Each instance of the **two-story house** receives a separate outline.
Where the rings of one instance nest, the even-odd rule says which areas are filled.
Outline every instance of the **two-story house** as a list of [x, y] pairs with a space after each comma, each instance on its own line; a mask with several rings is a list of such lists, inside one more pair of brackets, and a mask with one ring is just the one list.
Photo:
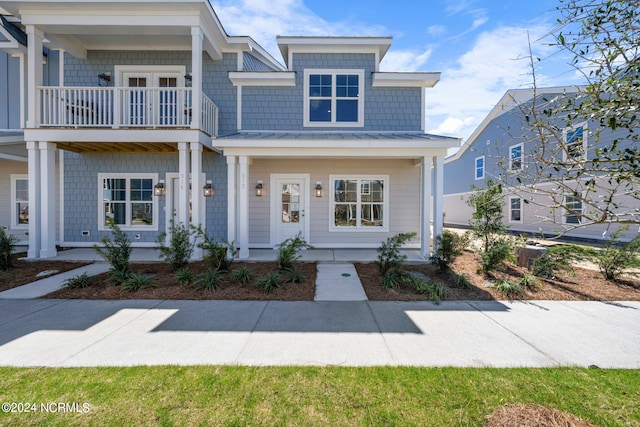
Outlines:
[[[448, 148], [459, 144], [459, 140], [424, 133], [425, 89], [438, 83], [439, 73], [380, 73], [379, 64], [392, 43], [389, 37], [278, 37], [278, 43], [286, 65], [282, 65], [249, 37], [228, 36], [207, 0], [116, 2], [82, 1], [3, 1], [0, 6], [19, 19], [26, 38], [26, 123], [24, 131], [28, 161], [29, 258], [55, 256], [57, 244], [66, 247], [91, 246], [110, 233], [109, 224], [116, 224], [129, 234], [135, 246], [154, 246], [158, 233], [167, 230], [171, 221], [203, 226], [214, 239], [228, 238], [240, 247], [240, 258], [248, 258], [250, 248], [268, 248], [298, 233], [316, 247], [376, 247], [395, 232], [417, 231], [420, 236], [413, 244], [428, 254], [432, 211], [435, 235], [442, 230], [443, 160]], [[60, 81], [46, 83], [40, 65], [44, 46], [59, 53]]]

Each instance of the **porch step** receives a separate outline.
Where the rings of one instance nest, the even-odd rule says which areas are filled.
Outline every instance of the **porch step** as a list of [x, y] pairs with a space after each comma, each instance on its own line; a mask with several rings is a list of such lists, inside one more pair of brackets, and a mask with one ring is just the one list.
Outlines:
[[317, 266], [317, 272], [315, 301], [365, 301], [368, 299], [361, 283], [354, 265], [349, 263], [319, 263]]

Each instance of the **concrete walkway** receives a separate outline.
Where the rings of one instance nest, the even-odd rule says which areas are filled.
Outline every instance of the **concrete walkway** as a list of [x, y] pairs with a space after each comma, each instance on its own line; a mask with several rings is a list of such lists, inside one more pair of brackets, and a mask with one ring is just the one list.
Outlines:
[[366, 301], [367, 297], [361, 283], [354, 265], [352, 264], [333, 264], [319, 263], [317, 266], [316, 288], [315, 301]]
[[350, 301], [346, 302], [180, 301], [6, 300], [0, 300], [0, 366], [121, 366], [171, 364], [182, 365], [214, 364], [245, 365], [318, 365], [367, 366], [376, 365], [533, 367], [597, 365], [602, 368], [640, 368], [640, 302], [506, 302], [496, 301], [431, 303]]

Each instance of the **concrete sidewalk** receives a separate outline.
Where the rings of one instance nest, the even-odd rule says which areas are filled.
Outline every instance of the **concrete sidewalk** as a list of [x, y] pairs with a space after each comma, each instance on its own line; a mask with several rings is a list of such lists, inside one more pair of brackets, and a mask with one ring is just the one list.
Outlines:
[[0, 300], [0, 366], [119, 366], [167, 364], [312, 365], [368, 366], [375, 365], [537, 367], [566, 365], [581, 366], [597, 365], [602, 368], [640, 368], [640, 302], [505, 302], [501, 301], [443, 302], [440, 306], [429, 302], [377, 302], [361, 301], [339, 302], [183, 301], [5, 300]]

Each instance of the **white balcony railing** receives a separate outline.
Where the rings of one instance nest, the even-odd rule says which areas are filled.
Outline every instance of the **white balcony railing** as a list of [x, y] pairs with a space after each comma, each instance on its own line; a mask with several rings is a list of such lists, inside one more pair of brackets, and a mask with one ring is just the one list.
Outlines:
[[[38, 127], [92, 128], [192, 128], [193, 93], [191, 88], [78, 87], [39, 87], [39, 92], [41, 109]], [[213, 137], [217, 134], [218, 116], [218, 108], [206, 95], [202, 94], [200, 129]]]

